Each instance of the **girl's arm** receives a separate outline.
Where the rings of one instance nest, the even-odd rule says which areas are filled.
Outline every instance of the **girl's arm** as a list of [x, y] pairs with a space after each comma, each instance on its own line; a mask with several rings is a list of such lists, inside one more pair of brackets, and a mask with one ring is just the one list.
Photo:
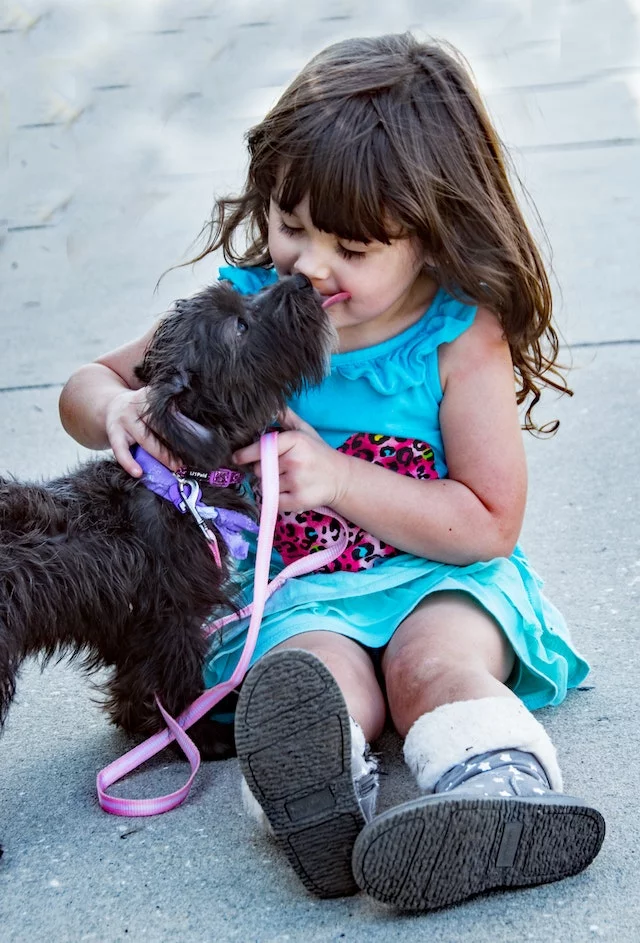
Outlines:
[[62, 391], [59, 404], [61, 421], [66, 431], [81, 444], [92, 449], [112, 448], [116, 458], [125, 470], [137, 478], [143, 471], [133, 459], [129, 450], [131, 445], [138, 443], [165, 464], [175, 467], [175, 459], [168, 455], [149, 431], [141, 418], [146, 406], [146, 389], [134, 375], [134, 367], [141, 362], [157, 326], [153, 326], [145, 335], [117, 349], [78, 369], [69, 379]]
[[[455, 341], [443, 347], [439, 365], [444, 393], [440, 414], [449, 478], [427, 481], [414, 479], [331, 449], [308, 425], [293, 417], [296, 430], [280, 434], [281, 470], [280, 509], [297, 511], [324, 504], [396, 548], [438, 561], [461, 565], [511, 554], [519, 535], [526, 502], [526, 465], [515, 394], [513, 367], [507, 343], [495, 315], [480, 308], [471, 327]], [[237, 454], [238, 461], [257, 461], [253, 446]]]

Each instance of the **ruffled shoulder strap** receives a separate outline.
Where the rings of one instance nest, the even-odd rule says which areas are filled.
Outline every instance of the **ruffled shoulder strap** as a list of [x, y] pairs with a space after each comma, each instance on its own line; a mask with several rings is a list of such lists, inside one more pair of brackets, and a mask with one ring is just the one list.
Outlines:
[[437, 349], [441, 344], [453, 341], [471, 325], [477, 312], [477, 307], [457, 300], [441, 288], [422, 318], [408, 329], [392, 338], [369, 348], [332, 355], [332, 368], [348, 379], [366, 378], [377, 392], [390, 395], [424, 383], [427, 379], [434, 384], [436, 390], [440, 389], [438, 372]]
[[477, 305], [463, 302], [450, 295], [444, 290], [440, 288], [432, 305], [421, 322], [423, 343], [427, 344], [430, 350], [434, 350], [442, 344], [453, 341], [465, 331], [474, 321], [477, 311]]
[[274, 283], [278, 280], [278, 276], [274, 268], [268, 269], [260, 267], [250, 267], [242, 268], [234, 266], [221, 266], [218, 271], [220, 280], [229, 281], [240, 294], [255, 294], [263, 288]]

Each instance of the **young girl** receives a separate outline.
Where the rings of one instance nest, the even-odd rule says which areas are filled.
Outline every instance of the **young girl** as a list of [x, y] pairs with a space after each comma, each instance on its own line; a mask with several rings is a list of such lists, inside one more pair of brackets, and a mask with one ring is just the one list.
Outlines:
[[[546, 598], [517, 542], [525, 509], [526, 477], [518, 404], [527, 404], [525, 428], [534, 429], [531, 411], [543, 384], [567, 391], [556, 364], [558, 350], [546, 273], [508, 182], [501, 147], [473, 83], [455, 55], [406, 34], [339, 42], [311, 61], [264, 120], [249, 133], [250, 173], [242, 195], [218, 201], [211, 239], [200, 258], [222, 246], [229, 265], [220, 274], [242, 292], [253, 292], [285, 275], [301, 272], [326, 299], [340, 343], [328, 378], [296, 400], [280, 421], [280, 512], [276, 545], [285, 562], [335, 540], [337, 523], [311, 509], [328, 505], [350, 522], [348, 549], [328, 570], [292, 581], [272, 597], [236, 711], [236, 739], [246, 799], [265, 820], [306, 887], [319, 896], [349, 895], [358, 889], [403, 909], [419, 911], [449, 905], [487, 889], [544, 883], [577, 873], [590, 863], [601, 846], [605, 826], [599, 812], [564, 794], [553, 744], [530, 710], [562, 702], [567, 690], [583, 680], [589, 668], [572, 647], [563, 619]], [[63, 392], [60, 411], [67, 430], [87, 447], [110, 447], [133, 476], [141, 473], [128, 450], [135, 441], [175, 468], [144, 423], [145, 393], [132, 373], [149, 340], [148, 334], [76, 372]], [[404, 741], [404, 757], [419, 786], [418, 798], [374, 817], [378, 767], [367, 746], [379, 736], [388, 716]], [[205, 678], [208, 687], [231, 676], [246, 634], [246, 622], [227, 628], [211, 652]], [[261, 475], [257, 442], [237, 452], [235, 461]]]

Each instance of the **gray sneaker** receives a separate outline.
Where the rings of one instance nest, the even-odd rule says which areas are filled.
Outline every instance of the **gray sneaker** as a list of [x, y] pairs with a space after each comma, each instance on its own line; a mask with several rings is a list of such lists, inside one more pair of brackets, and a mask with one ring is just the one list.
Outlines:
[[378, 788], [377, 762], [369, 755], [360, 729], [350, 718], [341, 692], [333, 676], [318, 658], [304, 650], [286, 649], [265, 655], [250, 671], [241, 689], [236, 712], [235, 738], [241, 770], [251, 792], [263, 810], [276, 840], [307, 889], [316, 896], [325, 898], [350, 895], [359, 891], [351, 869], [352, 849], [358, 833], [373, 816]]
[[448, 906], [488, 890], [543, 884], [574, 875], [587, 867], [599, 852], [605, 833], [604, 821], [599, 812], [578, 799], [551, 790], [545, 772], [532, 754], [514, 750], [500, 750], [474, 757], [443, 774], [433, 792], [384, 812], [362, 830], [354, 846], [353, 871], [359, 886], [372, 897], [403, 910], [418, 912]]

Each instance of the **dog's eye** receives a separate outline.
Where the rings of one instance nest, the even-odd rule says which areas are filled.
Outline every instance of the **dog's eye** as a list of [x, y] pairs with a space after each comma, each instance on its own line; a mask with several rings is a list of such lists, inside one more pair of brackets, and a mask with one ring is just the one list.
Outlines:
[[248, 322], [239, 316], [236, 323], [236, 332], [238, 336], [245, 334], [249, 328]]

